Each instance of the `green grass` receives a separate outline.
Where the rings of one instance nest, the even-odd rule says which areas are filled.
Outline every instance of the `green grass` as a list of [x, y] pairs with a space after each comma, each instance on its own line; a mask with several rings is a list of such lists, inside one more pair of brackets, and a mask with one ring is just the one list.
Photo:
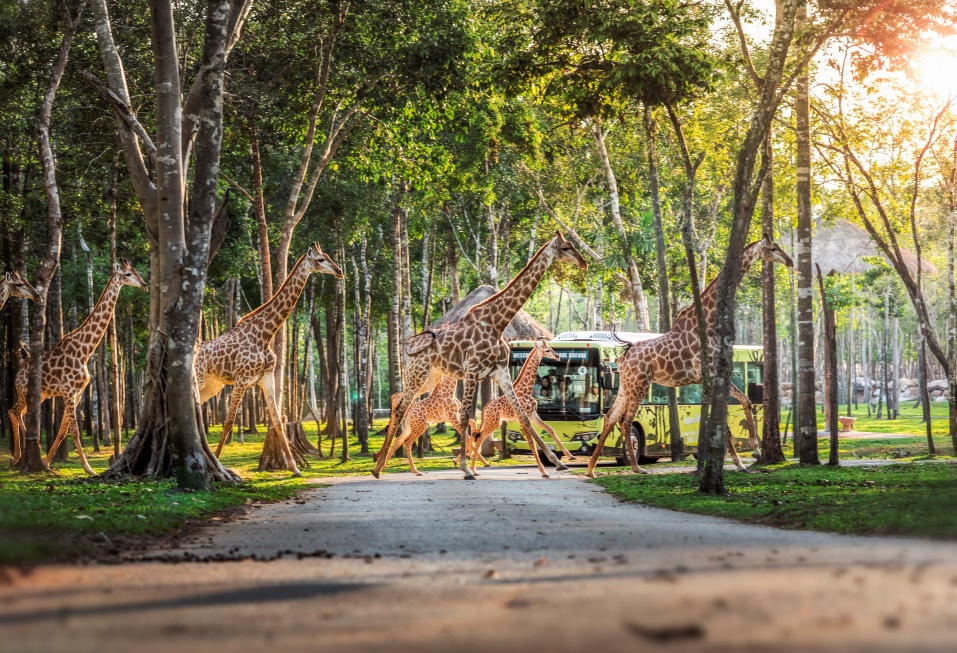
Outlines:
[[847, 468], [802, 467], [792, 464], [778, 466], [763, 474], [725, 473], [728, 496], [709, 496], [696, 493], [698, 480], [689, 473], [602, 476], [594, 481], [616, 497], [657, 507], [793, 529], [804, 529], [863, 535], [889, 534], [954, 539], [957, 535], [957, 465], [930, 463]]
[[[5, 466], [0, 472], [0, 564], [60, 560], [107, 553], [179, 531], [191, 520], [204, 518], [253, 502], [267, 502], [287, 499], [308, 486], [310, 480], [350, 474], [368, 474], [374, 465], [371, 455], [362, 455], [354, 438], [350, 442], [350, 461], [340, 462], [340, 442], [336, 443], [336, 457], [323, 460], [310, 459], [310, 466], [302, 468], [303, 478], [291, 478], [288, 472], [256, 472], [265, 429], [258, 435], [247, 435], [245, 444], [232, 443], [225, 446], [222, 459], [225, 465], [239, 474], [244, 482], [239, 485], [218, 485], [214, 492], [184, 493], [177, 491], [173, 481], [111, 481], [86, 477], [73, 450], [67, 463], [54, 463], [55, 474], [25, 475]], [[447, 435], [432, 435], [436, 452], [415, 463], [421, 471], [449, 469], [454, 432], [449, 428]], [[110, 449], [95, 453], [87, 446], [85, 452], [94, 470], [100, 472], [107, 469]], [[409, 468], [403, 456], [394, 457], [385, 472], [407, 472]], [[306, 436], [316, 443], [315, 423], [306, 422]], [[370, 451], [378, 451], [384, 438], [380, 436], [370, 438]], [[219, 437], [220, 427], [211, 428], [210, 439], [214, 449]], [[525, 464], [532, 460], [529, 456], [499, 463]], [[385, 420], [374, 423], [374, 431], [385, 427]], [[330, 442], [323, 441], [324, 452], [328, 455]]]

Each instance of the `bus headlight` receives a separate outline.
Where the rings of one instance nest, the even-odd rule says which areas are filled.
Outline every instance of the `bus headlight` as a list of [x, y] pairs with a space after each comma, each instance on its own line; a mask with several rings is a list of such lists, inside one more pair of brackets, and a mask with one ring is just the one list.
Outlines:
[[574, 434], [569, 440], [574, 441], [586, 442], [594, 438], [598, 435], [598, 431], [591, 431], [587, 432], [579, 432]]
[[522, 433], [514, 431], [509, 430], [507, 433], [507, 438], [512, 442], [517, 442], [524, 439]]

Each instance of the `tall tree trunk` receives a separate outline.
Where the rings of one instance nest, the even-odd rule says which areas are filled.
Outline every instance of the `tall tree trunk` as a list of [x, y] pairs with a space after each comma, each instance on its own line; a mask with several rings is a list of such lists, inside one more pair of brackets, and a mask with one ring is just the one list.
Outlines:
[[[781, 419], [780, 396], [780, 382], [777, 333], [774, 265], [770, 262], [762, 262], [762, 340], [764, 348], [764, 366], [763, 393], [764, 405], [761, 462], [765, 464], [781, 463], [785, 461], [781, 443], [780, 424]], [[762, 232], [773, 239], [775, 234], [773, 191], [774, 193], [773, 174], [769, 173], [765, 177], [761, 190]], [[764, 156], [767, 157], [769, 167], [773, 166], [773, 151], [772, 134], [770, 130], [764, 146]]]
[[837, 378], [836, 323], [834, 310], [828, 305], [821, 269], [817, 265], [817, 272], [821, 301], [824, 332], [823, 336], [824, 348], [824, 393], [826, 428], [829, 434], [829, 465], [839, 466], [838, 445], [838, 401]]
[[951, 163], [951, 170], [948, 181], [946, 197], [948, 211], [947, 220], [947, 278], [948, 298], [947, 305], [950, 322], [948, 333], [948, 351], [950, 355], [950, 372], [947, 376], [948, 380], [949, 408], [948, 412], [949, 422], [949, 431], [951, 436], [953, 453], [957, 457], [957, 285], [955, 277], [955, 240], [957, 229], [957, 137], [955, 137], [953, 157]]
[[[112, 400], [110, 406], [112, 417], [114, 452], [110, 459], [111, 465], [120, 454], [122, 440], [121, 433], [122, 422], [121, 413], [121, 392], [118, 349], [119, 343], [116, 326], [117, 319], [115, 313], [111, 317], [108, 329], [107, 340], [110, 351], [111, 360], [110, 371], [110, 382], [112, 386]], [[118, 138], [114, 146], [114, 153], [109, 194], [110, 217], [109, 221], [111, 266], [115, 265], [117, 258], [116, 235], [117, 202], [118, 196], [120, 144]]]
[[[50, 286], [49, 299], [47, 309], [47, 331], [50, 337], [47, 348], [54, 346], [63, 338], [62, 288], [62, 268], [58, 266]], [[50, 428], [47, 433], [46, 449], [48, 452], [52, 445], [55, 434], [54, 430], [64, 417], [64, 403], [62, 398], [51, 399], [49, 406]], [[61, 462], [68, 460], [68, 450], [67, 443], [65, 440], [55, 454], [53, 460]]]
[[[644, 128], [647, 142], [649, 169], [649, 184], [652, 203], [658, 277], [658, 308], [660, 329], [661, 333], [667, 333], [672, 328], [669, 278], [667, 272], [666, 253], [661, 209], [656, 139], [656, 126], [650, 108], [646, 106], [644, 110]], [[685, 460], [684, 444], [682, 439], [678, 414], [677, 393], [675, 388], [669, 386], [668, 393], [670, 448], [672, 461]]]
[[628, 273], [629, 292], [632, 300], [638, 331], [646, 332], [650, 330], [650, 322], [646, 311], [647, 305], [643, 288], [636, 263], [632, 254], [630, 240], [623, 224], [620, 212], [618, 184], [610, 160], [605, 143], [605, 136], [599, 123], [593, 122], [591, 128], [592, 133], [605, 175], [608, 188], [612, 220], [619, 239], [623, 257]]
[[47, 243], [37, 275], [36, 289], [41, 296], [34, 308], [30, 328], [30, 340], [31, 354], [29, 365], [27, 396], [27, 414], [25, 420], [25, 438], [20, 463], [22, 473], [50, 471], [42, 457], [40, 446], [40, 413], [44, 343], [44, 333], [46, 325], [46, 303], [50, 285], [59, 263], [62, 238], [62, 218], [56, 174], [56, 164], [50, 137], [50, 131], [53, 103], [68, 60], [70, 48], [75, 31], [75, 21], [68, 8], [63, 5], [63, 36], [49, 76], [46, 90], [41, 105], [38, 123], [39, 158], [42, 166], [44, 191], [47, 204]]
[[[797, 305], [798, 319], [798, 363], [800, 379], [799, 413], [796, 423], [796, 433], [800, 433], [800, 464], [819, 464], [815, 395], [812, 244], [811, 185], [811, 148], [809, 118], [809, 78], [807, 65], [801, 71], [796, 81], [795, 117], [796, 121], [797, 193], [797, 273], [798, 295]], [[807, 23], [807, 0], [798, 0], [795, 29], [800, 32]]]
[[723, 470], [724, 452], [728, 426], [727, 422], [729, 390], [733, 367], [734, 320], [735, 294], [742, 275], [741, 264], [743, 252], [763, 175], [769, 173], [769, 162], [763, 156], [755, 187], [753, 180], [755, 164], [768, 133], [778, 100], [778, 91], [794, 28], [795, 0], [782, 0], [781, 19], [776, 24], [768, 56], [768, 63], [759, 99], [754, 109], [748, 131], [738, 153], [733, 188], [733, 217], [725, 263], [718, 277], [716, 291], [714, 332], [715, 344], [711, 408], [708, 417], [705, 467], [698, 490], [707, 493], [725, 493]]

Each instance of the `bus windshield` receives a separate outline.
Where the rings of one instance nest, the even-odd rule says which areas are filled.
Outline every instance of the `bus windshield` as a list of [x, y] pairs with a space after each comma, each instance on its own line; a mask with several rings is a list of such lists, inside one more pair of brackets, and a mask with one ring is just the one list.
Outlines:
[[[532, 395], [537, 400], [537, 410], [543, 420], [561, 420], [582, 421], [595, 419], [601, 415], [601, 394], [598, 377], [600, 356], [597, 348], [559, 349], [560, 360], [543, 359], [539, 365]], [[514, 380], [528, 355], [528, 350], [513, 350], [511, 356], [512, 375]]]

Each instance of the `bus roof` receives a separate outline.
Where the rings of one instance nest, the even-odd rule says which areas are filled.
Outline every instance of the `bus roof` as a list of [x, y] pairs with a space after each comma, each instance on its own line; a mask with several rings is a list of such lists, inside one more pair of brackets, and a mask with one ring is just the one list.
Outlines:
[[[588, 347], [617, 348], [622, 346], [621, 340], [633, 343], [653, 339], [664, 335], [659, 333], [622, 332], [598, 331], [571, 331], [561, 333], [553, 340], [547, 342], [554, 349], [566, 349], [584, 346]], [[751, 360], [755, 361], [763, 359], [763, 345], [736, 345], [734, 346], [735, 354], [735, 360]], [[533, 347], [534, 341], [530, 340], [516, 340], [508, 343], [513, 347]]]

